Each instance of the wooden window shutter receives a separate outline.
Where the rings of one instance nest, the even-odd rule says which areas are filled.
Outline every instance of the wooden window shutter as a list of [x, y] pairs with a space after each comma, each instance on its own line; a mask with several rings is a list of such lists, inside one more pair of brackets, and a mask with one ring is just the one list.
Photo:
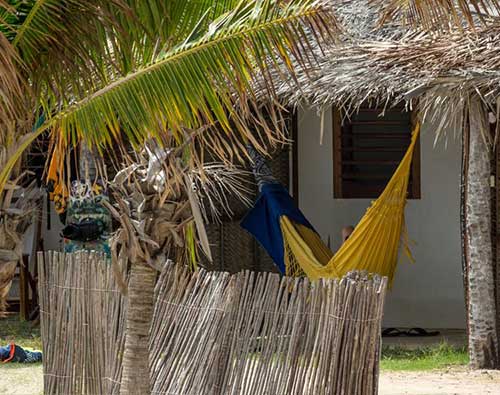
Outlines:
[[[386, 110], [383, 116], [379, 116], [383, 109], [366, 106], [361, 106], [360, 110], [342, 123], [342, 116], [338, 110], [334, 108], [332, 113], [333, 124], [334, 198], [352, 199], [357, 198], [377, 198], [383, 190], [390, 179], [405, 153], [411, 141], [411, 134], [415, 125], [415, 114], [405, 111], [403, 106], [398, 106]], [[420, 182], [420, 142], [418, 141], [415, 150], [410, 178], [408, 194], [410, 199], [419, 199], [421, 195]]]

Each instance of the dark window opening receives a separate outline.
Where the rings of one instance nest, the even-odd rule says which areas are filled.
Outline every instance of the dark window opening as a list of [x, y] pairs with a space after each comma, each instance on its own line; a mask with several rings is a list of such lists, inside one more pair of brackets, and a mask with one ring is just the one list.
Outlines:
[[[387, 109], [382, 117], [382, 109], [366, 106], [362, 106], [359, 111], [343, 122], [339, 111], [333, 109], [334, 198], [377, 198], [384, 189], [406, 152], [411, 140], [411, 135], [415, 125], [415, 118], [412, 112], [405, 111], [403, 105]], [[416, 144], [408, 188], [408, 198], [413, 199], [420, 199], [420, 153], [419, 140]]]

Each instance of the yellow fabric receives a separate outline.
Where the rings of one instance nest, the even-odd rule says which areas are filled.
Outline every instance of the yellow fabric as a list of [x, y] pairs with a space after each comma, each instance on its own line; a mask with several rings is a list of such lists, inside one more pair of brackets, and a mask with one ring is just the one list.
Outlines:
[[399, 246], [402, 238], [406, 254], [413, 260], [408, 245], [404, 221], [404, 209], [406, 205], [408, 184], [413, 154], [420, 128], [418, 124], [413, 133], [411, 143], [404, 157], [384, 190], [378, 199], [372, 203], [352, 234], [335, 255], [330, 251], [315, 232], [305, 226], [293, 223], [290, 219], [285, 216], [281, 217], [280, 222], [284, 240], [285, 250], [285, 261], [288, 275], [298, 275], [301, 271], [313, 280], [321, 278], [340, 277], [353, 270], [363, 270], [388, 277], [391, 285], [394, 277], [398, 256]]

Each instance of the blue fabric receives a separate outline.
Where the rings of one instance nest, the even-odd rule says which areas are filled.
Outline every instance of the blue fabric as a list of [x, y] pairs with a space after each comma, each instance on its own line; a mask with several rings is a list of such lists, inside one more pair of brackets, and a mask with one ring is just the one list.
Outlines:
[[36, 121], [34, 125], [33, 126], [32, 131], [36, 131], [38, 129], [42, 126], [46, 119], [44, 114], [42, 113]]
[[9, 358], [10, 352], [10, 345], [6, 345], [8, 346], [0, 347], [0, 361], [3, 361]]
[[280, 216], [286, 216], [294, 222], [308, 227], [313, 230], [315, 230], [298, 208], [286, 189], [280, 184], [275, 183], [264, 185], [258, 198], [253, 207], [242, 220], [241, 225], [244, 229], [251, 233], [268, 253], [274, 261], [283, 275], [286, 271], [284, 259], [284, 244], [280, 224]]
[[[38, 351], [30, 351], [23, 349], [20, 345], [15, 345], [14, 354], [13, 359], [8, 362], [14, 362], [29, 363], [38, 362], [42, 361], [42, 353]], [[8, 346], [0, 347], [0, 361], [3, 361], [9, 358], [10, 355], [11, 345], [6, 345]]]

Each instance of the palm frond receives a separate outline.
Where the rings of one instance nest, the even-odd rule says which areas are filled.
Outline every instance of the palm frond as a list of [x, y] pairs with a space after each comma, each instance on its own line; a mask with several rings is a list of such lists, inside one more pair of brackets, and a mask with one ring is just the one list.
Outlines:
[[381, 10], [381, 22], [382, 24], [390, 20], [396, 20], [413, 26], [435, 31], [448, 31], [451, 29], [467, 25], [473, 29], [477, 27], [478, 23], [487, 23], [492, 20], [497, 20], [500, 15], [500, 1], [496, 0], [372, 0], [373, 3], [379, 3]]
[[[138, 144], [151, 136], [164, 143], [168, 140], [170, 146], [182, 146], [184, 141], [192, 139], [185, 130], [198, 130], [205, 125], [211, 125], [203, 134], [207, 138], [195, 137], [193, 144], [213, 145], [215, 152], [231, 151], [231, 146], [249, 140], [259, 146], [255, 130], [257, 125], [263, 138], [275, 139], [267, 120], [260, 113], [256, 100], [256, 92], [265, 89], [271, 102], [275, 99], [273, 69], [283, 79], [295, 86], [294, 68], [308, 69], [315, 63], [312, 47], [336, 31], [337, 26], [327, 0], [297, 0], [285, 2], [280, 0], [239, 1], [237, 6], [211, 23], [203, 34], [188, 35], [187, 39], [163, 51], [157, 51], [157, 56], [145, 66], [140, 67], [122, 77], [117, 57], [128, 58], [131, 65], [141, 65], [133, 61], [135, 54], [122, 53], [121, 48], [107, 47], [103, 63], [93, 64], [92, 82], [85, 86], [77, 76], [64, 77], [58, 91], [70, 92], [62, 102], [57, 96], [44, 101], [47, 120], [38, 130], [25, 136], [0, 172], [0, 190], [5, 184], [19, 154], [40, 134], [49, 129], [63, 144], [73, 145], [83, 139], [102, 150], [125, 138], [132, 143]], [[57, 31], [58, 25], [49, 21], [57, 20], [58, 11], [49, 6], [45, 12], [38, 11], [30, 19], [33, 26], [37, 26], [44, 31]], [[16, 42], [34, 56], [39, 38], [34, 37], [35, 29], [22, 28], [22, 35]], [[58, 43], [48, 33], [40, 37], [57, 47]], [[222, 132], [228, 137], [229, 141], [212, 137]], [[271, 114], [272, 123], [276, 130], [278, 123], [276, 114]], [[76, 2], [68, 0], [64, 9], [68, 11]], [[56, 0], [45, 0], [43, 4], [55, 4]], [[92, 1], [81, 2], [92, 9]], [[124, 29], [119, 34], [125, 34], [133, 29]], [[183, 21], [170, 20], [175, 25]], [[109, 36], [109, 31], [98, 32]], [[124, 23], [118, 21], [117, 25], [123, 27]], [[82, 51], [89, 48], [83, 45]]]
[[168, 35], [173, 41], [177, 43], [185, 41], [192, 41], [199, 35], [203, 34], [209, 24], [225, 13], [234, 9], [238, 4], [240, 0], [223, 0], [215, 2], [208, 0], [189, 0], [182, 2], [171, 2], [168, 4], [169, 10], [169, 20], [181, 22], [179, 23], [168, 23]]
[[[19, 49], [27, 63], [35, 62], [39, 56], [47, 51], [54, 53], [58, 50], [72, 51], [77, 52], [81, 49], [81, 45], [94, 37], [87, 37], [97, 33], [95, 28], [96, 24], [89, 18], [97, 18], [103, 16], [99, 11], [99, 2], [90, 0], [79, 1], [75, 0], [38, 0], [30, 3], [30, 7], [16, 9], [16, 15], [19, 21], [12, 44]], [[80, 40], [75, 40], [76, 36]]]
[[[112, 33], [107, 35], [107, 42], [109, 51], [114, 59], [108, 66], [115, 68], [117, 76], [122, 76], [149, 64], [156, 59], [160, 53], [164, 53], [180, 43], [193, 40], [205, 32], [211, 22], [224, 13], [229, 11], [235, 7], [239, 0], [222, 0], [214, 2], [213, 0], [195, 0], [175, 1], [153, 0], [128, 0], [125, 7], [117, 2], [108, 2], [101, 7], [102, 13], [107, 16], [113, 23], [112, 29], [107, 29]], [[110, 74], [111, 80], [116, 78]]]
[[194, 168], [189, 174], [189, 178], [199, 200], [199, 205], [205, 222], [220, 222], [223, 214], [233, 218], [234, 214], [231, 208], [231, 198], [236, 198], [245, 205], [249, 207], [252, 203], [251, 197], [254, 190], [255, 185], [250, 182], [253, 177], [251, 172], [232, 166], [229, 167], [219, 163], [207, 163], [199, 168]]
[[16, 3], [12, 12], [6, 14], [7, 18], [1, 27], [8, 32], [9, 39], [18, 52], [20, 58], [27, 69], [31, 84], [37, 96], [53, 96], [47, 99], [55, 102], [65, 95], [65, 87], [68, 81], [77, 79], [84, 89], [93, 86], [92, 81], [94, 77], [104, 75], [102, 60], [107, 58], [109, 32], [117, 26], [112, 15], [129, 10], [124, 0], [112, 0], [105, 2], [94, 0], [30, 0]]
[[[278, 70], [282, 78], [294, 83], [294, 65], [306, 69], [313, 66], [312, 49], [313, 44], [332, 33], [336, 26], [335, 21], [325, 1], [309, 0], [299, 0], [286, 3], [278, 0], [241, 1], [234, 10], [222, 16], [210, 25], [207, 33], [195, 40], [182, 43], [171, 50], [159, 55], [155, 61], [91, 93], [80, 101], [68, 106], [50, 120], [60, 138], [67, 142], [76, 142], [82, 139], [100, 147], [113, 144], [113, 140], [123, 131], [132, 143], [140, 143], [150, 136], [162, 141], [170, 133], [178, 143], [183, 143], [185, 129], [197, 130], [205, 124], [216, 125], [229, 135], [238, 133], [246, 139], [254, 141], [254, 132], [246, 121], [253, 116], [252, 124], [259, 123], [265, 128], [265, 122], [254, 108], [257, 74], [266, 87], [270, 100], [275, 99], [272, 70]], [[314, 29], [315, 35], [306, 34], [306, 29]], [[243, 103], [236, 112], [235, 105], [236, 101]]]
[[[19, 73], [19, 60], [15, 50], [4, 35], [0, 31], [0, 126], [6, 123], [15, 121], [18, 117], [20, 101], [18, 100], [21, 95], [22, 89], [21, 79]], [[2, 141], [1, 136], [0, 141]]]
[[[211, 22], [223, 14], [232, 10], [238, 4], [239, 0], [196, 0], [174, 1], [153, 0], [147, 1], [136, 0], [129, 2], [130, 8], [134, 15], [134, 20], [128, 19], [128, 37], [130, 42], [143, 40], [145, 31], [147, 37], [154, 40], [153, 45], [158, 50], [169, 50], [175, 45], [185, 41], [192, 41], [199, 35], [204, 33]], [[143, 29], [136, 29], [139, 25]], [[143, 42], [147, 48], [148, 44]]]

